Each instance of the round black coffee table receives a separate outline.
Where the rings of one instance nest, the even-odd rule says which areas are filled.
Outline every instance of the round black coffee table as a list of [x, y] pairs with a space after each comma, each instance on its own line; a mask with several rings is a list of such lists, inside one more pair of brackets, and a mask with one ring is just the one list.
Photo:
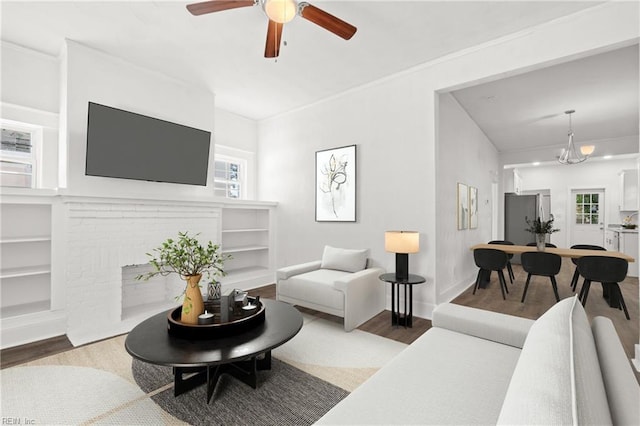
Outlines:
[[[266, 315], [264, 322], [249, 330], [233, 336], [204, 340], [183, 339], [170, 335], [167, 330], [167, 321], [168, 311], [152, 316], [135, 327], [128, 335], [125, 341], [125, 348], [132, 357], [147, 363], [174, 367], [174, 395], [176, 396], [207, 382], [207, 403], [211, 400], [215, 386], [221, 374], [227, 373], [256, 389], [257, 385], [257, 371], [271, 369], [271, 350], [293, 338], [301, 329], [303, 322], [302, 316], [296, 308], [285, 303], [266, 299], [260, 299], [265, 306]], [[182, 377], [188, 374], [187, 378]]]

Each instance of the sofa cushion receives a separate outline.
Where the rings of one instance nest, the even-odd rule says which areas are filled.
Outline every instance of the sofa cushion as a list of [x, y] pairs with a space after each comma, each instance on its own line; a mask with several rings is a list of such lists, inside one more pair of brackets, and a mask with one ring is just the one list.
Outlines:
[[435, 424], [476, 425], [495, 424], [521, 349], [435, 327], [430, 329], [327, 413], [316, 424], [338, 425], [384, 425]]
[[432, 315], [432, 326], [442, 328], [512, 346], [519, 348], [523, 347], [527, 335], [534, 321], [532, 320], [465, 306], [448, 303], [444, 303], [437, 306]]
[[500, 424], [611, 424], [611, 418], [593, 337], [586, 314], [576, 296], [558, 302], [535, 322], [527, 337], [507, 392], [498, 422]]
[[617, 425], [640, 425], [640, 387], [634, 375], [633, 370], [611, 320], [604, 317], [595, 317], [592, 322], [592, 328], [606, 392], [613, 423]]
[[311, 300], [316, 304], [340, 311], [344, 311], [344, 293], [334, 287], [334, 282], [351, 274], [347, 272], [325, 269], [319, 269], [317, 270], [294, 276], [286, 280], [278, 281], [279, 293], [287, 297], [300, 300]]
[[366, 268], [367, 263], [368, 251], [367, 249], [358, 250], [338, 248], [329, 246], [325, 246], [321, 264], [321, 268], [350, 272], [357, 272]]

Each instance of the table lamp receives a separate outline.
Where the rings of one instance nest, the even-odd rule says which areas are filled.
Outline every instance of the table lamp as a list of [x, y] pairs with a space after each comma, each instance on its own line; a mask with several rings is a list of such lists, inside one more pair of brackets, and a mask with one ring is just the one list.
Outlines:
[[405, 280], [409, 278], [408, 257], [408, 253], [415, 253], [419, 252], [419, 233], [414, 231], [385, 231], [385, 251], [389, 252], [396, 253], [396, 276], [398, 279]]

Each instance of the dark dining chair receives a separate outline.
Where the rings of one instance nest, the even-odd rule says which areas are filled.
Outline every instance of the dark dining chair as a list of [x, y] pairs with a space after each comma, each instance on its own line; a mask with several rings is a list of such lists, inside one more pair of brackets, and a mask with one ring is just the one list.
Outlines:
[[[508, 258], [507, 264], [507, 268], [510, 279], [510, 281], [512, 284], [515, 278], [511, 262], [512, 257], [513, 259], [513, 254], [507, 254]], [[493, 240], [488, 242], [488, 244], [507, 245], [514, 245], [514, 243], [510, 241], [504, 240]]]
[[595, 281], [601, 283], [603, 288], [603, 294], [608, 293], [609, 301], [610, 306], [621, 308], [623, 309], [627, 320], [631, 320], [619, 285], [626, 277], [628, 270], [628, 262], [620, 257], [595, 256], [583, 256], [577, 260], [577, 267], [581, 276], [584, 277], [584, 282], [581, 290], [579, 294], [579, 298], [585, 307], [588, 296], [591, 282]]
[[486, 276], [489, 280], [492, 271], [496, 271], [499, 279], [503, 300], [506, 300], [505, 292], [508, 293], [504, 276], [503, 271], [507, 264], [508, 260], [507, 254], [501, 250], [485, 248], [487, 249], [474, 249], [474, 260], [479, 269], [476, 280], [473, 292], [474, 295], [479, 286], [481, 279]]
[[[580, 275], [577, 266], [577, 258], [571, 258], [572, 263], [576, 266], [571, 282], [571, 289], [575, 292]], [[605, 251], [607, 250], [603, 247], [595, 245], [581, 244], [571, 246], [571, 249], [583, 249], [588, 250]]]
[[558, 295], [557, 284], [555, 277], [560, 271], [562, 261], [561, 257], [557, 254], [539, 251], [534, 252], [524, 252], [521, 256], [521, 261], [523, 269], [528, 273], [521, 301], [523, 304], [527, 293], [530, 280], [533, 275], [549, 277], [551, 282], [555, 297], [557, 302], [560, 300]]
[[[551, 243], [545, 243], [545, 247], [550, 248], [557, 248], [557, 246]], [[537, 243], [535, 242], [529, 242], [531, 243], [527, 243], [526, 246], [537, 246]]]

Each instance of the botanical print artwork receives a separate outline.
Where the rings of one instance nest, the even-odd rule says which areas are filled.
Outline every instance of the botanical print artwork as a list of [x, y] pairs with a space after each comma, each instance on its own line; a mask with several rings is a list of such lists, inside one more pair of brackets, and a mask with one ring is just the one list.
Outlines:
[[356, 145], [349, 146], [316, 152], [316, 221], [355, 221], [356, 172]]
[[474, 229], [478, 227], [478, 189], [474, 187], [469, 187], [469, 228]]
[[459, 230], [467, 229], [468, 227], [469, 212], [468, 203], [469, 202], [468, 189], [467, 185], [462, 183], [458, 183], [457, 190], [457, 224]]

